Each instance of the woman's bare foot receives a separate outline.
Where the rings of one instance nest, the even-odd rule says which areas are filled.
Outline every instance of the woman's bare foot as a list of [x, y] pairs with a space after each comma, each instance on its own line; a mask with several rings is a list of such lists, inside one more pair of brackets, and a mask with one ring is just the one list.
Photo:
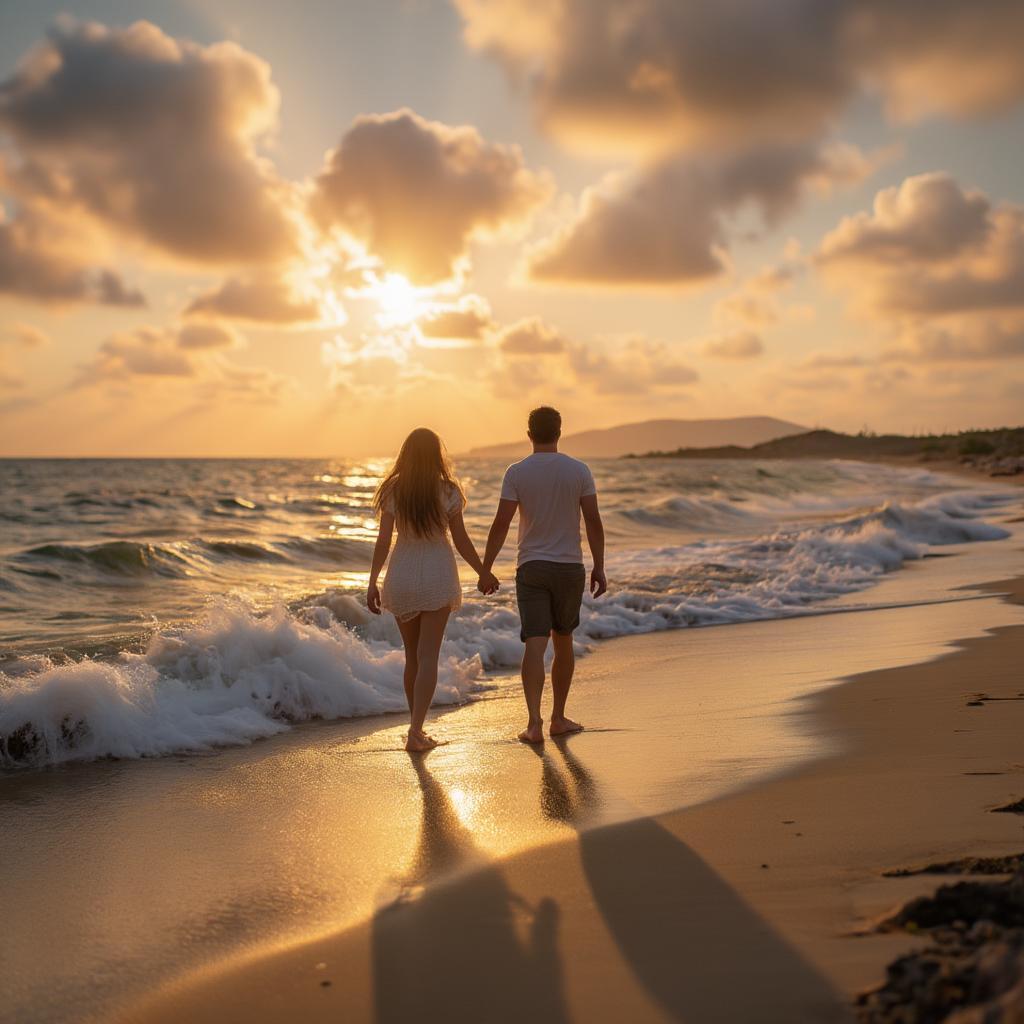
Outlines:
[[543, 722], [539, 722], [528, 725], [529, 726], [517, 735], [520, 742], [531, 744], [538, 744], [543, 742]]
[[405, 747], [406, 752], [423, 752], [432, 749], [438, 745], [437, 740], [423, 732], [414, 732], [410, 730]]
[[552, 718], [550, 723], [549, 732], [552, 737], [567, 734], [583, 731], [584, 727], [583, 725], [568, 718], [563, 717], [561, 718]]

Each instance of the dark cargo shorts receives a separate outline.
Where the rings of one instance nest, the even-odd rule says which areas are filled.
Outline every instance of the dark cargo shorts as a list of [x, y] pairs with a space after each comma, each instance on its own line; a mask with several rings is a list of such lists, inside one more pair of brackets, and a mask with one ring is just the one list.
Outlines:
[[565, 563], [542, 560], [533, 560], [520, 565], [516, 574], [517, 601], [521, 620], [521, 640], [525, 642], [530, 637], [546, 637], [553, 631], [560, 634], [570, 634], [579, 625], [580, 611], [586, 578], [585, 568], [582, 563]]

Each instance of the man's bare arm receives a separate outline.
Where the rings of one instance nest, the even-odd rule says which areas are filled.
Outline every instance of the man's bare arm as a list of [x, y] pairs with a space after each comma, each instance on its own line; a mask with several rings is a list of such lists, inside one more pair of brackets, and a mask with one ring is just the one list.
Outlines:
[[607, 581], [604, 568], [605, 536], [599, 509], [597, 494], [583, 496], [580, 501], [589, 546], [593, 561], [590, 590], [596, 599], [607, 591]]
[[505, 542], [511, 522], [518, 508], [518, 501], [503, 498], [499, 500], [498, 507], [488, 535], [483, 563], [483, 569], [485, 574], [491, 571], [493, 565]]

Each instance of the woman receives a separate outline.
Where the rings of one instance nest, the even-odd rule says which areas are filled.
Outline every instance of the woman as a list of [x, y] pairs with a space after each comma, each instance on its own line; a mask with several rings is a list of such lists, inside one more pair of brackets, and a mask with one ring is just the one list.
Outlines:
[[[463, 522], [464, 495], [449, 466], [440, 438], [430, 429], [418, 428], [405, 439], [394, 465], [377, 489], [373, 502], [380, 521], [367, 592], [368, 610], [379, 615], [382, 608], [394, 613], [402, 636], [406, 659], [403, 682], [412, 720], [405, 749], [412, 752], [429, 750], [438, 743], [422, 728], [436, 688], [439, 652], [449, 615], [461, 606], [461, 590], [455, 558], [447, 533], [464, 559], [479, 576], [483, 574], [482, 564]], [[378, 578], [390, 550], [393, 531], [397, 524], [398, 537], [382, 590], [378, 589]], [[488, 574], [487, 594], [497, 589], [497, 580]]]

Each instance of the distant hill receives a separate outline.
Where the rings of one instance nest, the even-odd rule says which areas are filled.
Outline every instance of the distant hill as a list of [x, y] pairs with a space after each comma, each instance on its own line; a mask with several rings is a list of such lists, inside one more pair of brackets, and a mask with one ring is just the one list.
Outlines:
[[631, 458], [667, 457], [697, 459], [747, 458], [766, 459], [819, 458], [842, 458], [862, 460], [905, 458], [912, 461], [953, 460], [999, 475], [1014, 475], [1024, 471], [1024, 427], [966, 431], [955, 434], [911, 436], [900, 435], [844, 434], [822, 429], [781, 437], [750, 446], [727, 445], [710, 447], [698, 446], [650, 450], [641, 456], [631, 454]]
[[[740, 418], [693, 420], [670, 419], [654, 420], [568, 434], [563, 437], [559, 446], [562, 451], [583, 458], [615, 457], [656, 449], [661, 450], [731, 445], [750, 446], [788, 435], [805, 433], [806, 427], [768, 417], [738, 417]], [[531, 449], [526, 436], [520, 441], [475, 448], [464, 454], [472, 457], [516, 459], [528, 454]]]

